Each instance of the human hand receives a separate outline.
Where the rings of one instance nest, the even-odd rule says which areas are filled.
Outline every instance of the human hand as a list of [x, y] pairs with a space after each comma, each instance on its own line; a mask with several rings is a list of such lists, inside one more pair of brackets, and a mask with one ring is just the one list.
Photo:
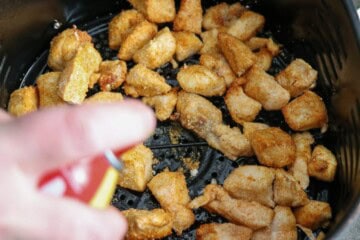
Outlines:
[[118, 104], [91, 105], [76, 107], [63, 107], [44, 110], [16, 119], [0, 110], [0, 239], [122, 239], [128, 230], [126, 221], [119, 211], [111, 207], [107, 210], [101, 210], [93, 209], [73, 199], [63, 199], [47, 196], [37, 191], [37, 183], [40, 177], [48, 171], [81, 159], [98, 155], [107, 149], [125, 149], [130, 146], [143, 142], [154, 130], [156, 121], [151, 110], [136, 101], [126, 101]]

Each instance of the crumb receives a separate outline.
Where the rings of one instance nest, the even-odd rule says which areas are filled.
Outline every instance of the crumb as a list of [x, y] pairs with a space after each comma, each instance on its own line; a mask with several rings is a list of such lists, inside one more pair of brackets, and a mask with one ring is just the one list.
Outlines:
[[199, 172], [198, 169], [193, 169], [190, 171], [191, 177], [196, 177], [197, 176]]

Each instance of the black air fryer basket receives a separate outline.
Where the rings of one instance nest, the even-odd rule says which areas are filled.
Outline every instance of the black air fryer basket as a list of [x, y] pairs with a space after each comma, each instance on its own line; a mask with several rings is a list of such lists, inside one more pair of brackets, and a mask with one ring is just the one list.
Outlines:
[[[241, 3], [266, 16], [266, 26], [261, 36], [273, 37], [276, 41], [284, 45], [283, 51], [274, 61], [270, 73], [276, 74], [288, 65], [295, 57], [304, 59], [320, 72], [317, 91], [324, 99], [328, 107], [331, 123], [327, 134], [321, 134], [317, 131], [312, 131], [317, 144], [323, 144], [335, 152], [339, 163], [335, 183], [327, 184], [313, 180], [307, 192], [311, 198], [330, 202], [333, 209], [334, 217], [328, 233], [328, 238], [336, 239], [342, 237], [345, 230], [359, 214], [360, 204], [360, 26], [351, 0], [328, 1], [324, 0], [246, 0]], [[107, 25], [111, 18], [122, 10], [131, 7], [125, 0], [82, 0], [78, 1], [62, 0], [22, 0], [16, 1], [0, 0], [0, 107], [6, 108], [10, 92], [20, 87], [33, 84], [38, 75], [48, 70], [46, 64], [50, 40], [62, 30], [75, 24], [81, 29], [87, 31], [93, 36], [96, 48], [99, 49], [104, 59], [116, 59], [116, 53], [108, 48], [107, 35]], [[167, 168], [173, 171], [185, 166], [180, 159], [189, 157], [200, 161], [199, 174], [195, 177], [191, 177], [189, 172], [185, 170], [191, 197], [197, 196], [204, 187], [212, 181], [222, 184], [232, 169], [244, 164], [256, 164], [256, 158], [241, 158], [234, 162], [227, 159], [218, 152], [212, 149], [202, 140], [173, 122], [167, 122], [159, 124], [154, 136], [145, 143], [152, 148], [159, 163], [154, 167], [157, 172]], [[150, 209], [160, 206], [148, 191], [140, 194], [118, 188], [112, 203], [121, 210], [131, 208]], [[220, 217], [214, 216], [200, 209], [196, 211], [196, 224], [181, 237], [172, 236], [168, 239], [193, 239], [195, 229], [202, 223], [225, 221]], [[262, 112], [257, 120], [290, 131], [280, 112]], [[176, 71], [169, 65], [158, 70], [172, 86], [176, 85]], [[235, 127], [221, 98], [215, 98], [211, 100], [223, 111], [225, 121]], [[174, 145], [169, 136], [175, 132], [180, 133], [179, 143]], [[215, 0], [202, 0], [205, 9], [220, 2]], [[197, 63], [198, 56], [184, 61], [188, 64]], [[299, 239], [304, 239], [305, 235], [299, 234]]]

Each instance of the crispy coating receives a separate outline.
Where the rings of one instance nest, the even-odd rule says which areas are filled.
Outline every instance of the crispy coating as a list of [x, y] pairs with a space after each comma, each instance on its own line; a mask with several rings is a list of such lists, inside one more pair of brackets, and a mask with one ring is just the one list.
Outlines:
[[166, 237], [172, 234], [172, 218], [171, 214], [167, 212], [162, 209], [155, 209], [150, 211], [144, 210], [132, 209], [128, 209], [130, 210], [122, 211], [122, 214], [126, 217], [128, 224], [128, 232], [125, 239], [130, 240], [153, 239], [158, 239]]
[[302, 94], [307, 90], [311, 89], [315, 87], [318, 74], [318, 72], [311, 67], [308, 63], [301, 59], [296, 59], [284, 70], [276, 76], [276, 80], [281, 86], [289, 91], [292, 97], [296, 97]]
[[244, 43], [253, 51], [264, 49], [268, 50], [268, 52], [270, 52], [272, 56], [275, 56], [279, 54], [280, 50], [280, 46], [275, 43], [272, 38], [265, 38], [257, 37], [253, 37]]
[[205, 187], [203, 196], [201, 196], [196, 198], [191, 202], [189, 206], [194, 209], [201, 207], [203, 207], [210, 212], [219, 214], [220, 215], [227, 219], [232, 223], [245, 226], [250, 228], [256, 230], [261, 228], [270, 226], [274, 215], [274, 213], [272, 209], [264, 206], [256, 202], [251, 202], [243, 200], [237, 199], [232, 198], [221, 186], [212, 184]]
[[184, 174], [179, 172], [162, 172], [154, 177], [149, 183], [148, 186], [150, 190], [155, 197], [159, 202], [162, 208], [172, 213], [173, 219], [173, 228], [179, 236], [183, 231], [189, 228], [195, 221], [195, 216], [190, 208], [186, 207], [190, 201], [188, 189], [186, 183]]
[[20, 117], [30, 113], [33, 112], [37, 111], [38, 107], [38, 93], [36, 88], [32, 86], [28, 87], [25, 87], [17, 90], [12, 93], [8, 104], [8, 109], [9, 113], [16, 117]]
[[243, 41], [250, 39], [250, 38], [255, 36], [263, 27], [265, 23], [265, 18], [261, 15], [252, 11], [245, 11], [239, 18], [231, 23], [228, 28], [227, 33]]
[[200, 225], [200, 226], [196, 231], [196, 239], [199, 240], [239, 240], [237, 239], [246, 240], [250, 240], [253, 232], [250, 228], [245, 227], [237, 225], [230, 223], [225, 223], [221, 224], [217, 223], [212, 223], [210, 224], [206, 224]]
[[271, 53], [265, 48], [260, 49], [256, 54], [255, 52], [256, 58], [255, 66], [256, 66], [264, 70], [264, 71], [268, 71], [270, 68], [272, 64], [273, 57]]
[[224, 188], [232, 197], [249, 201], [255, 201], [269, 207], [275, 207], [275, 204], [273, 200], [273, 182], [275, 178], [275, 172], [273, 169], [261, 166], [241, 166], [231, 172], [229, 176], [225, 179], [224, 184]]
[[307, 195], [304, 191], [300, 185], [293, 176], [282, 169], [277, 169], [275, 178], [274, 187], [274, 200], [277, 205], [292, 207], [297, 207], [306, 205], [309, 201]]
[[242, 76], [251, 66], [255, 64], [256, 56], [252, 52], [243, 42], [236, 38], [228, 34], [224, 33], [218, 33], [218, 44], [221, 50], [232, 69], [236, 75], [238, 77]]
[[136, 52], [133, 58], [136, 63], [139, 63], [144, 65], [151, 69], [155, 69], [172, 60], [173, 56], [176, 51], [176, 40], [170, 31], [168, 27], [165, 28], [158, 32], [154, 39], [144, 46], [143, 48]]
[[302, 133], [294, 134], [292, 137], [294, 141], [296, 148], [296, 157], [295, 161], [291, 167], [290, 167], [289, 171], [299, 183], [303, 189], [306, 189], [309, 185], [310, 182], [308, 170], [308, 162], [310, 161], [311, 157], [311, 146], [314, 142], [314, 138], [312, 136], [309, 132], [304, 132], [306, 133]]
[[156, 24], [151, 23], [146, 20], [144, 20], [135, 27], [134, 28], [124, 39], [121, 45], [118, 55], [119, 59], [123, 60], [128, 61], [132, 59], [135, 53], [143, 47], [157, 34], [158, 28]]
[[268, 74], [263, 70], [255, 66], [248, 71], [244, 77], [247, 81], [247, 82], [244, 88], [245, 93], [252, 98], [260, 102], [264, 108], [266, 110], [270, 111], [275, 110], [279, 110], [283, 107], [288, 103], [290, 99], [290, 95], [288, 91], [283, 88], [275, 81], [274, 77]]
[[244, 92], [242, 87], [235, 84], [233, 84], [228, 90], [225, 97], [224, 97], [226, 105], [228, 109], [233, 120], [237, 123], [242, 124], [245, 122], [249, 122], [254, 121], [256, 117], [262, 109], [262, 105], [255, 100], [247, 96]]
[[173, 89], [168, 93], [164, 95], [161, 95], [153, 97], [145, 97], [142, 99], [143, 103], [144, 103], [154, 108], [155, 108], [156, 116], [158, 120], [163, 121], [168, 120], [171, 116], [176, 106], [177, 100], [178, 91], [177, 89]]
[[118, 60], [113, 60], [115, 61], [103, 61], [100, 65], [99, 75], [97, 77], [94, 73], [90, 78], [91, 85], [95, 84], [92, 80], [93, 76], [98, 78], [97, 82], [98, 82], [102, 91], [110, 91], [119, 88], [124, 82], [126, 78], [127, 71], [127, 67], [126, 62]]
[[62, 72], [49, 72], [38, 77], [36, 81], [39, 95], [39, 107], [42, 108], [48, 107], [52, 107], [64, 104], [65, 102], [57, 95], [58, 89], [58, 84], [61, 73]]
[[135, 10], [125, 10], [113, 18], [109, 24], [109, 36], [108, 36], [110, 48], [114, 50], [118, 50], [125, 39], [129, 33], [131, 33], [136, 26], [144, 20], [144, 16], [142, 14]]
[[119, 156], [122, 160], [124, 164], [124, 169], [119, 172], [119, 181], [118, 183], [121, 187], [140, 192], [144, 192], [146, 188], [147, 184], [153, 177], [152, 171], [153, 159], [153, 154], [151, 150], [143, 145], [139, 145], [126, 152], [121, 156]]
[[149, 21], [156, 23], [161, 23], [170, 22], [174, 20], [176, 12], [175, 5], [175, 1], [173, 0], [128, 0], [135, 9], [144, 14]]
[[234, 73], [223, 55], [219, 53], [220, 54], [205, 54], [201, 55], [200, 60], [200, 64], [204, 66], [217, 73], [217, 75], [224, 78], [227, 87], [228, 87], [235, 81], [236, 77]]
[[203, 43], [203, 46], [201, 50], [200, 51], [201, 54], [217, 54], [221, 53], [220, 49], [218, 45], [218, 38], [219, 30], [217, 29], [211, 29], [213, 30], [206, 31], [201, 33], [200, 35], [202, 39]]
[[279, 128], [271, 127], [263, 130], [259, 130], [252, 133], [250, 140], [253, 149], [257, 157], [259, 162], [263, 165], [270, 167], [280, 168], [291, 165], [295, 160], [296, 148], [293, 140], [290, 135], [285, 132]]
[[143, 64], [138, 64], [130, 70], [128, 74], [126, 79], [126, 83], [124, 86], [125, 93], [130, 96], [135, 97], [143, 96], [147, 97], [151, 97], [160, 95], [168, 93], [171, 89], [171, 86], [167, 84], [164, 78], [159, 74], [147, 68]]
[[291, 102], [282, 109], [283, 114], [286, 122], [290, 128], [296, 131], [306, 131], [311, 129], [320, 128], [326, 128], [328, 121], [328, 116], [326, 107], [321, 97], [315, 93], [310, 91], [305, 91], [305, 93]]
[[337, 166], [337, 162], [335, 157], [333, 153], [325, 147], [321, 145], [317, 145], [319, 146], [316, 146], [312, 153], [312, 155], [308, 162], [308, 166], [309, 176], [314, 177], [319, 180], [327, 182], [331, 182], [334, 181], [335, 173], [336, 175]]
[[176, 45], [177, 43], [176, 50], [176, 58], [178, 61], [182, 61], [189, 57], [194, 55], [198, 53], [203, 46], [203, 44], [201, 40], [193, 33], [187, 32], [174, 32], [173, 34], [176, 40]]
[[243, 125], [243, 132], [245, 137], [250, 141], [251, 141], [252, 134], [256, 131], [261, 130], [263, 130], [269, 128], [270, 126], [266, 124], [253, 122], [244, 122]]
[[92, 39], [90, 35], [86, 32], [80, 30], [74, 27], [75, 28], [68, 29], [64, 31], [57, 36], [51, 41], [49, 57], [48, 58], [48, 63], [49, 67], [56, 71], [61, 71], [65, 68], [67, 63], [73, 59], [79, 47], [85, 43], [91, 43]]
[[88, 103], [107, 103], [120, 102], [124, 100], [124, 99], [121, 93], [109, 92], [99, 92], [94, 95], [88, 98], [83, 102]]
[[227, 26], [233, 21], [240, 17], [242, 13], [247, 9], [239, 3], [235, 3], [231, 5], [226, 4], [228, 3], [223, 2], [207, 9], [203, 19], [203, 25], [204, 29], [208, 30], [225, 26]]
[[297, 223], [302, 226], [308, 228], [312, 230], [315, 230], [320, 227], [327, 227], [329, 224], [329, 222], [332, 217], [332, 211], [330, 206], [328, 203], [319, 201], [311, 200], [309, 203], [302, 207], [298, 208], [294, 210], [294, 213], [296, 220]]
[[179, 12], [177, 14], [174, 21], [174, 30], [177, 31], [185, 31], [200, 34], [202, 29], [203, 12], [201, 2], [201, 0], [181, 0]]
[[196, 65], [186, 66], [182, 67], [177, 75], [177, 79], [181, 87], [186, 91], [190, 93], [194, 93], [208, 97], [213, 96], [223, 96], [226, 90], [226, 86], [224, 78], [220, 77], [214, 72], [207, 68], [201, 65]]

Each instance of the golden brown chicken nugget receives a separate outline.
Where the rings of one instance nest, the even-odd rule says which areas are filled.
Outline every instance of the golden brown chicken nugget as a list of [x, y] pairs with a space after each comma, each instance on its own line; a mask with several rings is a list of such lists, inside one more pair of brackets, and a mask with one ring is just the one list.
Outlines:
[[182, 61], [189, 57], [194, 55], [198, 53], [203, 46], [203, 44], [201, 40], [193, 33], [187, 32], [174, 32], [173, 34], [176, 39], [176, 45], [177, 43], [176, 52], [176, 58], [178, 61]]
[[256, 57], [256, 61], [255, 66], [256, 66], [264, 70], [264, 71], [268, 71], [270, 68], [272, 64], [273, 58], [272, 54], [265, 48], [260, 49], [256, 54], [255, 52]]
[[331, 182], [334, 181], [335, 176], [337, 168], [337, 161], [334, 154], [328, 149], [321, 145], [317, 145], [319, 146], [316, 146], [312, 153], [312, 155], [308, 162], [308, 172], [311, 177], [314, 177], [319, 180], [327, 182]]
[[243, 132], [245, 137], [250, 141], [252, 135], [255, 131], [262, 130], [269, 128], [270, 126], [266, 124], [253, 122], [244, 122], [243, 125]]
[[237, 239], [246, 240], [250, 240], [253, 232], [250, 228], [245, 227], [237, 225], [230, 223], [225, 223], [221, 224], [217, 223], [209, 223], [211, 224], [206, 224], [200, 225], [200, 226], [196, 231], [196, 239], [199, 240], [223, 240], [221, 239], [230, 240], [239, 240]]
[[201, 0], [181, 0], [180, 4], [180, 8], [175, 18], [174, 23], [174, 30], [177, 31], [186, 31], [195, 33], [200, 34], [202, 29], [203, 12], [201, 2]]
[[58, 106], [66, 103], [58, 96], [58, 83], [60, 78], [61, 72], [51, 72], [42, 75], [38, 77], [36, 81], [39, 95], [39, 108]]
[[231, 5], [227, 5], [229, 4], [223, 2], [207, 9], [203, 19], [203, 25], [204, 29], [208, 30], [221, 27], [223, 26], [227, 26], [233, 21], [240, 17], [242, 13], [247, 9], [239, 3], [235, 3]]
[[245, 43], [252, 51], [256, 51], [262, 49], [266, 49], [273, 56], [275, 56], [279, 54], [280, 50], [280, 46], [275, 43], [272, 38], [266, 38], [256, 37], [252, 37], [252, 38], [245, 42]]
[[127, 67], [126, 62], [118, 60], [115, 60], [111, 61], [103, 61], [100, 65], [100, 66], [98, 82], [102, 91], [110, 91], [119, 88], [124, 82], [126, 78], [127, 72]]
[[240, 18], [234, 21], [230, 24], [228, 28], [227, 33], [237, 38], [242, 41], [248, 40], [249, 39], [254, 36], [263, 28], [265, 24], [265, 20], [264, 16], [261, 15], [252, 11], [247, 10], [240, 17]]
[[203, 43], [203, 46], [201, 50], [200, 51], [201, 54], [218, 54], [220, 53], [220, 49], [218, 45], [218, 36], [219, 30], [215, 28], [215, 29], [210, 30], [205, 32], [202, 32], [200, 35], [202, 39]]
[[166, 94], [152, 97], [145, 97], [142, 99], [143, 103], [144, 103], [154, 108], [155, 108], [156, 116], [160, 121], [164, 121], [169, 119], [171, 116], [176, 106], [178, 90], [177, 89], [173, 89], [173, 90]]
[[8, 109], [9, 113], [13, 115], [13, 116], [20, 117], [30, 113], [33, 112], [37, 111], [38, 107], [38, 92], [36, 88], [32, 86], [28, 87], [25, 87], [17, 90], [12, 93], [8, 104]]
[[100, 92], [90, 97], [85, 100], [85, 103], [107, 103], [120, 102], [124, 100], [124, 99], [121, 93], [109, 92]]
[[135, 9], [144, 14], [149, 21], [156, 23], [161, 23], [170, 22], [174, 20], [176, 13], [175, 5], [175, 1], [173, 0], [128, 0]]
[[311, 200], [308, 204], [302, 207], [295, 209], [294, 212], [295, 217], [298, 224], [304, 227], [309, 228], [313, 230], [315, 230], [320, 227], [327, 227], [329, 224], [329, 222], [332, 217], [332, 211], [330, 206], [328, 203], [324, 202], [317, 201]]

